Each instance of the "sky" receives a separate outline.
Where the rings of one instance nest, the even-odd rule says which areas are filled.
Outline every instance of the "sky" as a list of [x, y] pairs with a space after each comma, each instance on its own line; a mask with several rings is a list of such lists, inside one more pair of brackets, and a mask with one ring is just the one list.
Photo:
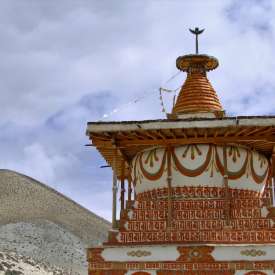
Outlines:
[[[197, 27], [206, 29], [199, 39], [199, 52], [218, 57], [220, 65], [215, 71], [209, 73], [208, 77], [219, 96], [222, 104], [228, 115], [264, 115], [275, 114], [275, 60], [274, 55], [275, 1], [249, 1], [205, 0], [201, 1], [163, 0], [154, 1], [136, 0], [131, 1], [79, 0], [0, 0], [0, 106], [1, 110], [0, 123], [0, 168], [14, 170], [32, 177], [54, 188], [95, 213], [110, 220], [111, 216], [111, 192], [112, 178], [110, 169], [100, 169], [100, 165], [105, 165], [104, 160], [94, 148], [83, 146], [89, 142], [85, 134], [87, 121], [110, 120], [136, 120], [166, 118], [162, 112], [158, 94], [158, 87], [174, 89], [183, 83], [185, 77], [184, 73], [179, 73], [175, 66], [175, 60], [180, 55], [194, 53], [194, 38], [187, 29]], [[171, 107], [171, 98], [165, 94], [164, 102], [168, 113]], [[170, 82], [166, 81], [176, 74]]]

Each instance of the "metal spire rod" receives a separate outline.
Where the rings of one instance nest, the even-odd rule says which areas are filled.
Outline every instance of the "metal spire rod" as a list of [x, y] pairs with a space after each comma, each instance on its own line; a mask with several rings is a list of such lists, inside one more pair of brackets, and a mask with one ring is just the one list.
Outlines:
[[190, 32], [196, 35], [196, 54], [200, 53], [198, 51], [198, 35], [202, 33], [204, 30], [205, 29], [200, 30], [197, 26], [194, 30], [190, 29], [189, 30]]

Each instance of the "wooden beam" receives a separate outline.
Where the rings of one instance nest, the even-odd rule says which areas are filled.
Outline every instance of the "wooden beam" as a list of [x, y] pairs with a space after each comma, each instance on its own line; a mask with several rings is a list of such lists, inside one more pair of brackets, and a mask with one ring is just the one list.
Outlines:
[[119, 161], [124, 161], [125, 163], [125, 169], [129, 170], [130, 164], [131, 166], [131, 161], [127, 155], [126, 155], [121, 147], [117, 145], [117, 142], [115, 136], [117, 135], [114, 135], [108, 143], [108, 146], [101, 146], [103, 142], [98, 142], [96, 145], [97, 149], [104, 155], [104, 157], [111, 166], [117, 178], [121, 178], [121, 165], [118, 165]]
[[[127, 149], [127, 147], [135, 146], [158, 145], [164, 146], [168, 144], [173, 145], [196, 144], [202, 143], [203, 144], [211, 143], [212, 144], [235, 143], [239, 143], [250, 142], [254, 143], [259, 142], [267, 142], [272, 144], [275, 143], [275, 135], [267, 136], [260, 136], [252, 136], [246, 137], [242, 136], [238, 137], [233, 136], [231, 137], [208, 137], [207, 139], [204, 137], [200, 137], [196, 138], [192, 137], [188, 138], [172, 138], [153, 140], [149, 139], [145, 140], [141, 140], [137, 139], [133, 140], [125, 140], [117, 141], [116, 144], [117, 147]], [[103, 147], [107, 148], [112, 146], [111, 141], [101, 141], [94, 144], [99, 148]]]
[[131, 203], [132, 197], [132, 180], [130, 175], [129, 174], [128, 181], [128, 199], [129, 205]]
[[252, 128], [245, 128], [238, 132], [237, 132], [235, 136], [250, 136], [251, 134], [255, 135], [256, 133], [260, 135], [265, 134], [272, 131], [274, 128], [269, 126], [265, 127], [259, 127], [257, 126], [251, 129]]
[[141, 140], [143, 140], [147, 138], [143, 136], [134, 131], [129, 132], [137, 138]]
[[230, 128], [225, 132], [224, 137], [227, 137], [231, 134], [236, 132], [236, 128], [235, 127], [233, 131], [232, 132], [232, 128]]
[[184, 138], [156, 140], [137, 140], [125, 141], [121, 141], [116, 144], [119, 146], [123, 146], [128, 147], [126, 146], [141, 145], [157, 145], [178, 144], [176, 145], [184, 144], [213, 143], [213, 144], [228, 143], [242, 142], [247, 141], [256, 142], [258, 141], [275, 143], [275, 136], [264, 136], [266, 137], [260, 136], [240, 137], [236, 137], [232, 136], [234, 137], [219, 137], [213, 138], [215, 137], [209, 137], [206, 139], [201, 137], [195, 138]]
[[241, 130], [234, 135], [236, 136], [240, 136], [249, 130], [248, 128], [245, 128]]
[[112, 139], [114, 135], [112, 132], [104, 132], [104, 136], [105, 134], [108, 138]]
[[184, 138], [188, 138], [188, 137], [185, 130], [183, 129], [182, 128], [182, 133], [184, 137]]
[[219, 130], [215, 130], [214, 135], [215, 139], [218, 135], [219, 133]]
[[116, 138], [116, 134], [114, 135], [113, 136], [111, 140], [113, 141], [111, 141], [112, 145], [115, 150], [116, 154], [117, 154], [126, 162], [127, 166], [127, 168], [130, 167], [131, 163], [130, 165], [130, 160], [127, 155], [123, 152], [123, 148], [122, 150], [121, 146], [118, 146]]
[[159, 140], [159, 138], [162, 138], [158, 135], [157, 135], [155, 131], [151, 130], [146, 132], [150, 133], [148, 134], [152, 134], [150, 135], [155, 137], [155, 140]]
[[112, 228], [115, 229], [117, 227], [116, 216], [117, 197], [117, 176], [116, 171], [117, 157], [117, 153], [115, 152], [113, 164], [113, 185], [112, 190], [113, 194], [112, 209]]
[[254, 134], [258, 132], [263, 129], [260, 129], [262, 128], [257, 127], [256, 128], [246, 133], [246, 136], [249, 136], [253, 134], [256, 135]]
[[125, 133], [121, 131], [119, 131], [118, 134], [124, 138], [130, 140], [136, 139], [130, 135]]
[[170, 132], [174, 139], [175, 138], [176, 140], [177, 137], [175, 133], [172, 129], [169, 129], [169, 134]]
[[156, 133], [161, 139], [166, 140], [167, 138], [162, 132], [161, 130], [157, 130], [155, 131]]
[[121, 214], [122, 212], [125, 208], [125, 161], [123, 160], [121, 164], [121, 194], [120, 198], [121, 204]]
[[107, 140], [111, 139], [105, 136], [93, 134], [90, 136], [90, 139], [94, 140], [93, 139], [102, 140], [105, 141], [103, 140]]
[[263, 131], [260, 132], [259, 135], [264, 135], [268, 133], [273, 132], [275, 129], [273, 126], [271, 127], [267, 127], [267, 129]]
[[156, 137], [156, 136], [153, 135], [147, 131], [142, 131], [142, 134], [154, 140], [158, 139]]

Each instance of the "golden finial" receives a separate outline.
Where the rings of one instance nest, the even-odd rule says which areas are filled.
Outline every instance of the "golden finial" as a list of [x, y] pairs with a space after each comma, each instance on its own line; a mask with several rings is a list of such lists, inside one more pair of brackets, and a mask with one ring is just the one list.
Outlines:
[[190, 32], [196, 35], [196, 54], [198, 54], [198, 35], [202, 33], [204, 30], [205, 29], [200, 30], [197, 26], [194, 30], [190, 29], [189, 30]]

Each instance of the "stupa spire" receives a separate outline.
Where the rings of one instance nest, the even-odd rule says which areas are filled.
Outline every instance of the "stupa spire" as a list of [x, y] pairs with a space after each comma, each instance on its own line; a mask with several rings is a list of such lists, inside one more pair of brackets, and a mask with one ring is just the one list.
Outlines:
[[172, 111], [172, 116], [180, 118], [181, 117], [196, 117], [200, 116], [207, 117], [218, 117], [223, 116], [224, 112], [218, 97], [207, 77], [207, 72], [213, 70], [218, 67], [219, 63], [217, 59], [214, 57], [203, 54], [199, 54], [198, 49], [198, 35], [202, 33], [204, 29], [200, 30], [197, 26], [193, 31], [190, 28], [190, 32], [196, 35], [196, 54], [185, 55], [177, 58], [176, 63], [177, 68], [182, 71], [187, 73], [187, 77], [180, 91], [175, 105]]

